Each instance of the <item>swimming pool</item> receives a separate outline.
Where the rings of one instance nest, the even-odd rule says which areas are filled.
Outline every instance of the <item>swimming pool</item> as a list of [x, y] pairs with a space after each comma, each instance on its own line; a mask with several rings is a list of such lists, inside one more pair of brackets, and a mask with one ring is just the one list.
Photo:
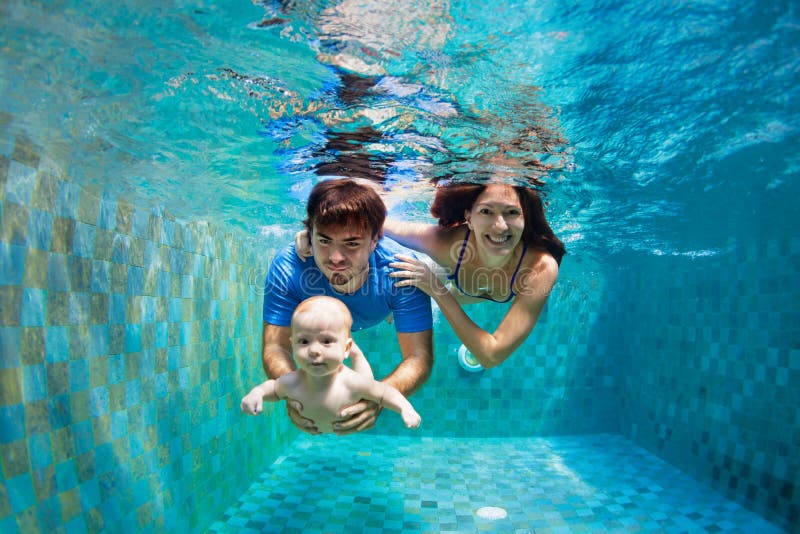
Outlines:
[[[3, 532], [196, 531], [620, 531], [796, 531], [800, 517], [800, 385], [798, 189], [798, 13], [791, 2], [660, 2], [486, 3], [422, 1], [399, 3], [339, 2], [113, 2], [2, 3], [0, 96], [0, 408], [0, 528]], [[257, 420], [239, 414], [238, 400], [260, 377], [260, 285], [271, 255], [299, 229], [305, 195], [321, 174], [375, 175], [398, 193], [392, 213], [424, 219], [433, 178], [481, 173], [473, 158], [501, 146], [539, 156], [552, 226], [568, 247], [558, 284], [533, 335], [504, 366], [470, 374], [455, 362], [460, 343], [444, 319], [435, 318], [435, 372], [412, 399], [424, 422], [412, 433], [390, 412], [367, 434], [340, 439], [299, 436], [278, 406]], [[398, 358], [391, 325], [357, 333], [379, 376], [392, 369]], [[508, 516], [490, 520], [477, 513], [482, 507], [503, 507]], [[485, 325], [495, 320], [496, 307], [470, 311]]]

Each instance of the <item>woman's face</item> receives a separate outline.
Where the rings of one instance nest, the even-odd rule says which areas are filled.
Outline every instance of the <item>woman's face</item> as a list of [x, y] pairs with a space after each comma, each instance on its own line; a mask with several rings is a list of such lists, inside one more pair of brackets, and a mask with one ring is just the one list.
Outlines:
[[522, 208], [518, 197], [513, 187], [505, 185], [489, 185], [478, 197], [470, 210], [465, 211], [465, 217], [474, 232], [476, 241], [479, 248], [489, 254], [502, 256], [511, 255], [521, 239], [525, 223]]

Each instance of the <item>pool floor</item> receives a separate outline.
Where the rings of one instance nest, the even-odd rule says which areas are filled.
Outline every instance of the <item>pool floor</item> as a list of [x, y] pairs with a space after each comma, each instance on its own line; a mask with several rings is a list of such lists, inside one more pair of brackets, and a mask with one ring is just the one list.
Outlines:
[[[548, 533], [565, 532], [732, 532], [761, 533], [782, 532], [777, 527], [697, 481], [622, 436], [607, 434], [537, 438], [422, 438], [364, 434], [346, 437], [303, 435], [294, 442], [291, 451], [272, 464], [210, 528], [208, 532], [353, 533], [457, 532], [461, 533], [492, 532]], [[508, 515], [500, 519], [484, 519], [477, 511], [485, 507], [501, 507]]]

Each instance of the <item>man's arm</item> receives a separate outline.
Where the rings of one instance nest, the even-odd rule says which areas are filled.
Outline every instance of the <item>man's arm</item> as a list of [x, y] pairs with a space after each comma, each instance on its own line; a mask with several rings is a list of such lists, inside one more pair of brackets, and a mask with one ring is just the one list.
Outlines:
[[262, 334], [262, 363], [265, 373], [268, 378], [275, 379], [283, 375], [296, 369], [291, 354], [291, 327], [278, 326], [264, 322]]
[[409, 333], [397, 333], [398, 341], [402, 357], [402, 360], [392, 373], [382, 380], [393, 386], [407, 397], [411, 395], [427, 381], [431, 373], [433, 365], [433, 342], [432, 329], [419, 332]]
[[[411, 333], [397, 333], [398, 341], [402, 356], [402, 360], [392, 373], [381, 381], [394, 387], [407, 397], [423, 385], [430, 375], [433, 367], [433, 353], [432, 330]], [[342, 420], [334, 425], [334, 432], [340, 435], [344, 435], [362, 431], [374, 426], [381, 409], [376, 402], [363, 400], [343, 409], [341, 413]]]

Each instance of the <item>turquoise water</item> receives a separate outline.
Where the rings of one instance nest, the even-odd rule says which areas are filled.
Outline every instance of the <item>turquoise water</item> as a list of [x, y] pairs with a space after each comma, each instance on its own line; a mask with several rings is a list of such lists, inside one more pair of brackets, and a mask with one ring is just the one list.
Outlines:
[[[715, 531], [796, 530], [800, 520], [800, 357], [798, 197], [800, 22], [794, 2], [463, 2], [392, 2], [9, 2], [0, 4], [0, 376], [0, 532], [222, 531], [291, 529], [557, 532], [570, 530]], [[271, 255], [299, 229], [306, 193], [319, 178], [337, 174], [367, 176], [385, 183], [394, 215], [425, 221], [433, 180], [479, 178], [496, 169], [518, 181], [543, 181], [551, 224], [568, 247], [558, 284], [534, 333], [506, 364], [488, 372], [469, 374], [455, 363], [460, 341], [437, 316], [435, 373], [413, 400], [424, 421], [412, 435], [389, 413], [363, 438], [318, 442], [297, 435], [279, 408], [260, 418], [243, 418], [237, 408], [242, 394], [260, 379], [260, 285]], [[324, 488], [336, 487], [338, 473], [371, 492], [340, 492], [307, 506], [301, 474], [325, 456]], [[379, 377], [393, 369], [398, 357], [390, 325], [358, 333]], [[442, 487], [434, 471], [468, 486], [473, 473], [487, 488], [468, 487], [468, 498]], [[508, 519], [485, 523], [476, 513], [481, 506], [506, 506]], [[500, 151], [527, 163], [523, 171], [485, 163]], [[477, 306], [469, 312], [487, 326], [497, 320], [497, 308]], [[327, 457], [325, 450], [351, 443], [363, 454]], [[641, 479], [617, 464], [634, 456]], [[441, 458], [443, 449], [461, 451], [458, 459]]]

